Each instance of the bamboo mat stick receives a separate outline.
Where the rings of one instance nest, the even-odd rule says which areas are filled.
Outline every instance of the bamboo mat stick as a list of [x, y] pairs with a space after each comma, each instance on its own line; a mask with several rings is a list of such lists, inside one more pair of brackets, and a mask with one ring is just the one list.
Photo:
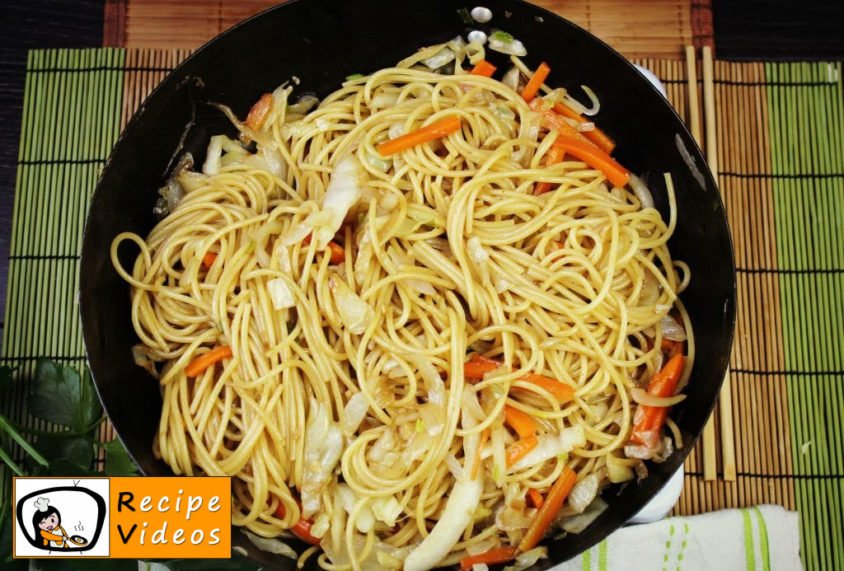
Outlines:
[[[705, 131], [706, 139], [706, 153], [711, 172], [717, 181], [719, 171], [718, 166], [714, 82], [714, 68], [711, 48], [705, 45], [702, 49], [703, 60], [704, 102], [706, 127]], [[732, 393], [730, 379], [730, 371], [728, 366], [721, 388], [719, 396], [719, 417], [721, 432], [721, 447], [723, 476], [725, 481], [736, 481], [736, 464], [734, 444], [732, 404]], [[712, 418], [708, 424], [712, 424]]]
[[[701, 135], [700, 107], [698, 93], [698, 86], [696, 64], [697, 57], [694, 46], [687, 45], [685, 50], [686, 58], [689, 105], [689, 119], [688, 123], [693, 137], [699, 146], [702, 146]], [[713, 418], [711, 415], [705, 426], [702, 437], [703, 455], [703, 473], [705, 481], [712, 481], [716, 479], [717, 472], [716, 443], [715, 427]], [[711, 130], [707, 128], [707, 134]], [[711, 154], [708, 149], [707, 155]]]
[[697, 80], [696, 59], [695, 47], [688, 45], [685, 47], [686, 59], [688, 88], [689, 108], [689, 118], [688, 123], [690, 127], [691, 133], [697, 144], [701, 147], [701, 132], [700, 115]]

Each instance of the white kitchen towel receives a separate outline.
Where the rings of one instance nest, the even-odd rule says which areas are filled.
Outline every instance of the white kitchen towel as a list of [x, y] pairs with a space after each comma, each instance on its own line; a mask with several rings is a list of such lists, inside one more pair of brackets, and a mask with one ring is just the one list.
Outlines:
[[798, 514], [774, 505], [764, 505], [756, 507], [725, 510], [687, 517], [673, 517], [653, 523], [624, 527], [578, 557], [553, 568], [553, 571], [740, 571], [800, 571], [802, 567], [799, 555], [799, 533]]

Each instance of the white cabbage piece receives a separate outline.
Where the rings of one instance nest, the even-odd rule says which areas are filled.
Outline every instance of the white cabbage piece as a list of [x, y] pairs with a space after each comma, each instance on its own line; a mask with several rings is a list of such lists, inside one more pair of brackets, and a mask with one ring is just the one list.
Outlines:
[[304, 463], [305, 462], [301, 494], [303, 517], [309, 518], [320, 511], [322, 490], [332, 481], [333, 471], [341, 457], [345, 442], [343, 434], [331, 417], [330, 409], [325, 405], [311, 398], [307, 419], [305, 438]]

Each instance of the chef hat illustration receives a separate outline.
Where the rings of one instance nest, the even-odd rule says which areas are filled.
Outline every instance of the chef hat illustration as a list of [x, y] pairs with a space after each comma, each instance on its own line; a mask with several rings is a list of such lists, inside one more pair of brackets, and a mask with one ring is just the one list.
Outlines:
[[38, 497], [34, 502], [35, 508], [39, 511], [46, 511], [49, 506], [49, 499], [44, 497]]

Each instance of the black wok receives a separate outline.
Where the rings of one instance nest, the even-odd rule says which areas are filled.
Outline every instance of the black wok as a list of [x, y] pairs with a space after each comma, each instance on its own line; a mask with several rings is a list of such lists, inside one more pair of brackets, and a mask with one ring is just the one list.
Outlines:
[[[348, 1], [298, 0], [267, 11], [235, 27], [207, 44], [167, 77], [141, 107], [117, 143], [102, 174], [90, 208], [83, 244], [80, 282], [82, 322], [90, 365], [102, 402], [121, 439], [146, 475], [169, 475], [172, 471], [152, 455], [152, 442], [159, 420], [161, 400], [157, 383], [133, 363], [130, 347], [137, 342], [130, 321], [129, 289], [113, 269], [108, 255], [114, 235], [127, 230], [146, 236], [155, 223], [153, 211], [158, 192], [179, 149], [190, 150], [201, 160], [209, 135], [230, 129], [221, 114], [202, 103], [206, 101], [226, 102], [242, 117], [260, 95], [296, 75], [301, 80], [300, 93], [328, 94], [348, 75], [387, 67], [422, 46], [447, 40], [468, 30], [456, 11], [468, 4], [463, 0]], [[692, 318], [698, 354], [685, 401], [673, 412], [687, 445], [662, 464], [649, 464], [650, 476], [640, 483], [606, 489], [602, 497], [611, 505], [586, 531], [549, 544], [549, 558], [538, 565], [542, 570], [584, 551], [622, 525], [654, 496], [680, 465], [698, 437], [715, 402], [728, 362], [735, 320], [735, 275], [731, 241], [719, 192], [693, 139], [667, 102], [624, 58], [587, 32], [545, 10], [517, 0], [489, 0], [484, 3], [495, 14], [490, 26], [508, 31], [524, 42], [529, 52], [526, 61], [533, 67], [545, 59], [553, 70], [551, 81], [585, 98], [578, 86], [588, 84], [602, 101], [598, 122], [617, 142], [617, 160], [649, 181], [658, 208], [666, 214], [667, 201], [661, 172], [671, 172], [677, 191], [679, 221], [670, 245], [674, 257], [686, 261], [694, 272], [691, 284], [682, 296]], [[294, 563], [248, 550], [266, 566], [293, 570]], [[126, 247], [124, 265], [129, 266], [135, 254]], [[687, 149], [686, 160], [677, 146]]]

